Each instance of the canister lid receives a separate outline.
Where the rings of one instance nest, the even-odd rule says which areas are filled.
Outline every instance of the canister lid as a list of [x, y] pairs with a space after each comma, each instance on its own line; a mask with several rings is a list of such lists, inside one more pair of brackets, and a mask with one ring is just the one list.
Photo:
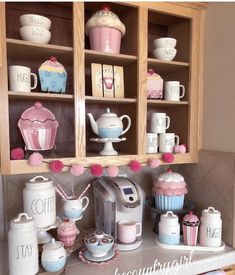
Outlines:
[[34, 220], [33, 218], [28, 216], [27, 213], [20, 213], [15, 219], [11, 220], [10, 225], [11, 228], [18, 229], [35, 229], [36, 231], [35, 223], [34, 225]]
[[166, 214], [162, 214], [161, 217], [161, 221], [164, 220], [168, 222], [178, 222], [178, 216], [176, 215], [171, 211], [167, 211]]
[[63, 243], [59, 241], [55, 241], [54, 237], [53, 239], [52, 237], [51, 242], [48, 243], [43, 245], [43, 249], [49, 250], [53, 250], [58, 249], [63, 247], [64, 245]]
[[209, 206], [211, 207], [207, 207], [209, 208], [203, 210], [202, 213], [202, 217], [206, 217], [219, 218], [221, 214], [220, 211], [216, 210], [214, 209], [216, 208]]
[[45, 177], [39, 175], [39, 176], [34, 177], [34, 178], [29, 180], [29, 182], [26, 182], [26, 187], [32, 189], [40, 189], [49, 188], [53, 186], [52, 180], [49, 179]]

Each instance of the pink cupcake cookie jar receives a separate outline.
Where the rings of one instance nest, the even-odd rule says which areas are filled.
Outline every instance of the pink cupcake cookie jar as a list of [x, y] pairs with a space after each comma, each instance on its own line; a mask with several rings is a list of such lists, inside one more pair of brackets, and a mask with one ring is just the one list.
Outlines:
[[178, 173], [174, 172], [173, 173], [171, 169], [168, 169], [167, 173], [163, 173], [159, 175], [159, 176], [154, 182], [153, 187], [153, 191], [152, 189], [155, 199], [155, 203], [156, 209], [160, 210], [161, 211], [179, 211], [183, 209], [184, 201], [184, 197], [187, 192], [186, 184], [184, 180], [184, 177]]
[[200, 222], [197, 216], [192, 213], [194, 212], [190, 211], [189, 214], [185, 215], [183, 219], [183, 236], [184, 242], [186, 245], [190, 245], [194, 246], [197, 244], [198, 228], [200, 224]]
[[79, 234], [79, 230], [78, 229], [73, 221], [65, 220], [64, 221], [60, 223], [57, 229], [57, 233], [58, 239], [62, 242], [63, 242], [65, 247], [70, 247], [74, 245], [76, 240], [77, 234]]
[[86, 26], [86, 33], [89, 37], [90, 41], [90, 46], [92, 50], [103, 51], [101, 52], [120, 53], [121, 36], [122, 38], [125, 34], [125, 28], [124, 24], [120, 21], [119, 17], [111, 11], [109, 6], [103, 6], [100, 10], [93, 14], [91, 18], [87, 21]]

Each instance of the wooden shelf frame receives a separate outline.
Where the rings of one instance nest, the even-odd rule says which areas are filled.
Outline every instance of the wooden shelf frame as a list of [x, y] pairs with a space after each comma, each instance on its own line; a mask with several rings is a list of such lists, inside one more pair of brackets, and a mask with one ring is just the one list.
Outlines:
[[[5, 130], [0, 132], [0, 152], [1, 174], [41, 173], [49, 171], [48, 164], [44, 163], [38, 167], [30, 167], [26, 160], [15, 161], [10, 159], [9, 122], [9, 100], [34, 100], [38, 98], [47, 101], [64, 102], [74, 103], [75, 139], [75, 157], [59, 159], [68, 166], [74, 163], [80, 163], [86, 167], [98, 162], [104, 166], [115, 165], [121, 166], [129, 164], [130, 160], [136, 159], [145, 165], [149, 158], [159, 158], [162, 164], [167, 164], [162, 161], [162, 154], [145, 154], [146, 134], [147, 108], [157, 106], [165, 108], [183, 108], [188, 110], [188, 135], [190, 152], [183, 154], [176, 154], [174, 164], [197, 162], [201, 135], [201, 124], [202, 76], [202, 66], [203, 60], [198, 58], [201, 54], [203, 45], [204, 7], [195, 8], [187, 4], [181, 5], [174, 3], [137, 3], [116, 3], [115, 5], [127, 6], [136, 8], [138, 12], [137, 52], [136, 56], [125, 54], [107, 54], [85, 49], [84, 16], [84, 2], [73, 2], [73, 46], [71, 47], [48, 44], [42, 45], [16, 39], [6, 38], [5, 27], [5, 3], [0, 3], [0, 29], [1, 39], [0, 70], [1, 92], [0, 106], [3, 111], [0, 115], [0, 127]], [[37, 52], [40, 60], [44, 55], [58, 54], [65, 63], [73, 62], [73, 84], [74, 90], [72, 95], [65, 94], [61, 95], [38, 93], [21, 94], [16, 92], [8, 91], [7, 70], [7, 49], [9, 54], [17, 57], [13, 51], [26, 52], [28, 58], [30, 52]], [[123, 109], [133, 105], [136, 112], [136, 128], [135, 132], [136, 144], [136, 154], [132, 154], [113, 156], [86, 156], [86, 104], [92, 105], [96, 103], [101, 106], [105, 104], [118, 105]], [[166, 14], [189, 19], [191, 25], [190, 54], [189, 62], [172, 61], [168, 62], [148, 57], [147, 41], [148, 31], [148, 24], [147, 20], [149, 11]], [[114, 65], [120, 65], [124, 67], [136, 65], [137, 85], [136, 98], [112, 99], [102, 99], [85, 96], [85, 65], [92, 63], [90, 62], [110, 63]], [[187, 71], [189, 75], [189, 95], [186, 101], [172, 102], [161, 100], [147, 100], [146, 95], [146, 72], [149, 67], [157, 68], [164, 74], [173, 74], [182, 71]], [[21, 60], [27, 56], [21, 55]], [[69, 170], [67, 166], [63, 170]]]

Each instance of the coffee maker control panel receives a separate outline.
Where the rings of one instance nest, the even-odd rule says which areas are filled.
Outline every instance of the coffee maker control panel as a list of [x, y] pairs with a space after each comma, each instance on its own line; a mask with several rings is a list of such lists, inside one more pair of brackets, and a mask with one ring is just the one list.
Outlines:
[[125, 185], [127, 186], [121, 186], [120, 188], [122, 197], [125, 202], [130, 203], [135, 203], [138, 199], [138, 195], [137, 191], [135, 187], [130, 185]]

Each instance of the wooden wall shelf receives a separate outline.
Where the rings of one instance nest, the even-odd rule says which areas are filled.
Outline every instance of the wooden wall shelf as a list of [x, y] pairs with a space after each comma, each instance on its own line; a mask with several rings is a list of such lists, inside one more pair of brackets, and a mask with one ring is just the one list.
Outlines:
[[[167, 131], [175, 133], [180, 136], [181, 143], [186, 143], [189, 149], [186, 154], [176, 154], [174, 164], [197, 162], [201, 135], [201, 116], [203, 53], [203, 34], [205, 10], [203, 5], [194, 6], [186, 3], [182, 5], [172, 2], [155, 3], [151, 2], [133, 3], [110, 2], [109, 4], [113, 12], [117, 14], [126, 27], [126, 33], [122, 40], [119, 54], [107, 53], [91, 50], [88, 36], [85, 33], [85, 24], [89, 17], [102, 6], [101, 3], [89, 2], [55, 3], [45, 2], [46, 3], [28, 2], [22, 3], [0, 2], [0, 39], [1, 44], [0, 59], [0, 74], [1, 90], [0, 105], [3, 110], [0, 114], [0, 127], [5, 130], [0, 132], [0, 161], [2, 174], [40, 173], [49, 171], [48, 164], [44, 163], [38, 167], [29, 166], [27, 160], [10, 160], [10, 152], [12, 148], [25, 146], [17, 125], [18, 119], [24, 110], [30, 107], [38, 100], [42, 101], [44, 106], [52, 111], [59, 123], [58, 131], [56, 139], [56, 157], [66, 165], [64, 170], [68, 170], [68, 166], [74, 163], [80, 163], [86, 167], [98, 162], [104, 166], [113, 165], [128, 165], [131, 159], [136, 159], [145, 165], [149, 158], [159, 158], [162, 164], [167, 164], [162, 161], [162, 154], [146, 154], [146, 134], [149, 130], [150, 119], [152, 112], [165, 112], [171, 117], [171, 125]], [[41, 92], [40, 85], [30, 93], [22, 93], [14, 91], [9, 91], [8, 70], [9, 65], [20, 65], [30, 67], [32, 72], [38, 74], [38, 67], [52, 56], [56, 56], [59, 62], [63, 64], [67, 72], [68, 76], [65, 94], [45, 93]], [[124, 136], [128, 139], [124, 142], [115, 144], [114, 148], [120, 153], [116, 156], [99, 156], [102, 145], [89, 140], [96, 135], [92, 132], [87, 113], [91, 112], [96, 120], [108, 107], [119, 116], [126, 114], [131, 118], [132, 126]], [[92, 96], [91, 81], [91, 63], [96, 63], [123, 66], [124, 72], [124, 98], [100, 98]], [[178, 81], [186, 87], [186, 93], [182, 101], [176, 102], [161, 100], [151, 100], [146, 98], [147, 76], [147, 69], [152, 67], [166, 81], [173, 80]], [[51, 40], [49, 44], [37, 44], [21, 40], [19, 33], [19, 16], [25, 13], [35, 13], [44, 15], [50, 18], [52, 22], [51, 31]], [[159, 37], [175, 37], [177, 41], [177, 55], [173, 61], [164, 61], [152, 57], [153, 40]], [[51, 159], [51, 154], [43, 155], [48, 163]]]

